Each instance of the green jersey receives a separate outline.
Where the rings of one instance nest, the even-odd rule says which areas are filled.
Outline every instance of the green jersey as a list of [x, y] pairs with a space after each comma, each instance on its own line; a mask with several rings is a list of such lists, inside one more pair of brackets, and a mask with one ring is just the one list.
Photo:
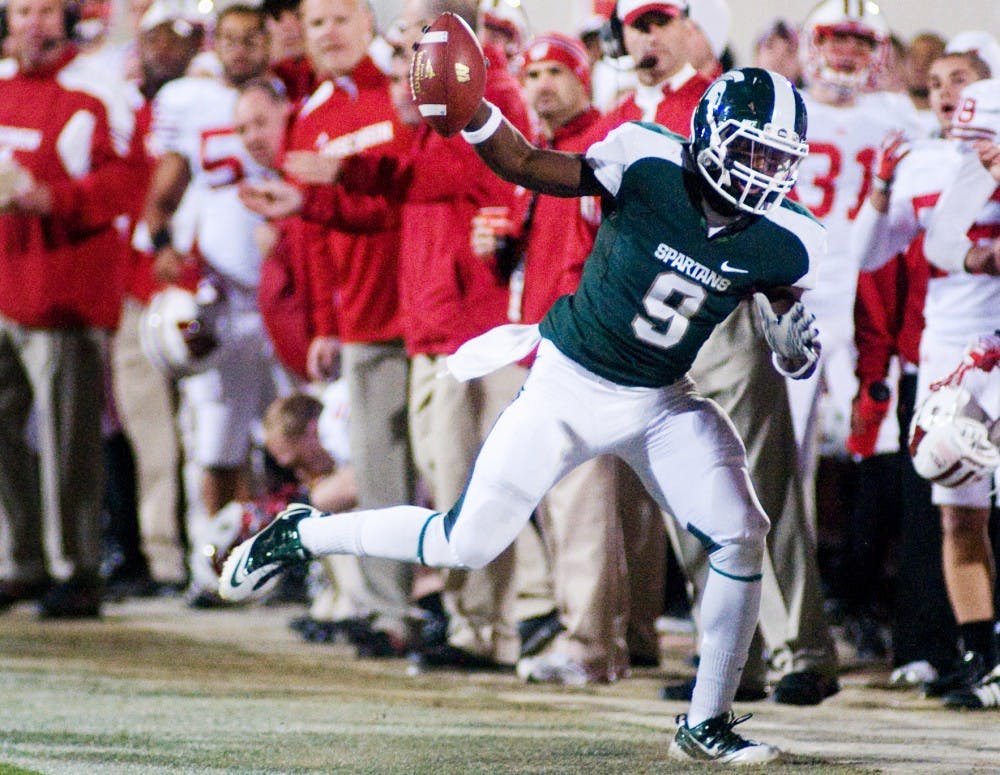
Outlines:
[[683, 139], [656, 125], [632, 123], [619, 127], [587, 151], [587, 159], [601, 184], [615, 197], [616, 210], [602, 223], [576, 293], [559, 299], [541, 323], [540, 330], [560, 351], [594, 373], [620, 385], [650, 387], [669, 385], [684, 375], [713, 329], [753, 292], [779, 286], [811, 287], [809, 269], [825, 246], [824, 228], [801, 207], [786, 201], [763, 216], [748, 216], [711, 233], [698, 203], [702, 186], [698, 171], [685, 168]]

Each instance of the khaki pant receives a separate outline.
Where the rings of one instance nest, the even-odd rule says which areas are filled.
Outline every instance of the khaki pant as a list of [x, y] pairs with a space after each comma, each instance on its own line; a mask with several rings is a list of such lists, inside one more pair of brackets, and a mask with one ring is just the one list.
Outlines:
[[154, 579], [166, 583], [184, 582], [186, 576], [178, 517], [180, 452], [175, 414], [175, 401], [170, 381], [155, 368], [143, 352], [139, 338], [139, 321], [144, 307], [129, 297], [124, 304], [121, 322], [112, 344], [113, 387], [119, 415], [134, 452], [136, 463], [139, 520], [142, 550]]
[[556, 602], [564, 631], [558, 635], [551, 648], [583, 666], [594, 680], [614, 680], [627, 675], [630, 651], [655, 660], [659, 655], [654, 623], [663, 605], [665, 535], [660, 525], [661, 515], [629, 468], [614, 456], [600, 456], [581, 465], [561, 479], [547, 494], [539, 509], [543, 534], [550, 558]]
[[[523, 383], [525, 370], [510, 365], [476, 380], [459, 382], [445, 372], [442, 356], [417, 355], [412, 362], [410, 401], [410, 423], [415, 460], [432, 493], [437, 509], [449, 509], [461, 496], [476, 456], [483, 440], [502, 411], [514, 398]], [[449, 642], [455, 646], [510, 665], [519, 657], [520, 645], [516, 625], [517, 620], [542, 613], [552, 608], [547, 595], [534, 590], [530, 598], [534, 610], [518, 605], [520, 581], [525, 575], [534, 579], [532, 586], [544, 585], [545, 572], [531, 567], [518, 570], [518, 544], [533, 539], [528, 530], [486, 567], [475, 571], [446, 570], [444, 578], [444, 601], [450, 617]], [[537, 559], [540, 553], [530, 553]]]
[[[350, 442], [352, 461], [357, 476], [359, 509], [368, 509], [411, 503], [414, 495], [415, 473], [412, 466], [407, 421], [407, 387], [409, 364], [401, 343], [392, 342], [375, 344], [348, 344], [343, 346], [342, 359], [343, 373], [348, 385], [350, 408]], [[404, 638], [408, 637], [412, 570], [409, 564], [386, 559], [352, 557], [346, 561], [356, 560], [361, 582], [352, 585], [351, 595], [360, 609], [371, 615], [373, 628]], [[337, 559], [338, 575], [343, 564]]]
[[[8, 520], [10, 543], [10, 579], [35, 581], [50, 573], [97, 577], [102, 559], [101, 518], [104, 479], [101, 430], [103, 399], [103, 368], [108, 336], [104, 331], [82, 328], [49, 330], [28, 328], [0, 316], [0, 502]], [[27, 442], [28, 421], [34, 434], [34, 446]]]
[[[716, 401], [728, 413], [746, 446], [750, 475], [760, 502], [771, 521], [764, 563], [759, 627], [775, 668], [783, 673], [809, 669], [829, 675], [837, 673], [836, 654], [825, 615], [813, 534], [808, 524], [784, 379], [772, 367], [768, 349], [749, 303], [744, 302], [714, 331], [689, 372], [703, 395]], [[697, 611], [708, 570], [707, 556], [695, 536], [678, 530], [673, 520], [668, 520], [668, 530], [680, 563], [684, 569]], [[760, 637], [756, 637], [745, 671], [744, 682], [765, 680]]]

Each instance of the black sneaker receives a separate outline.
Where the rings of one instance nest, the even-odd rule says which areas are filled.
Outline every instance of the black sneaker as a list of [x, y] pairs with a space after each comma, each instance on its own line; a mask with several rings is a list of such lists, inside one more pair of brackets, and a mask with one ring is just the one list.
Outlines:
[[766, 763], [778, 760], [781, 756], [780, 750], [773, 746], [746, 739], [733, 731], [734, 727], [750, 718], [750, 714], [735, 718], [733, 711], [727, 711], [692, 728], [688, 726], [686, 714], [677, 716], [678, 729], [668, 751], [670, 758], [686, 761], [710, 762], [737, 765]]
[[[660, 698], [669, 701], [691, 701], [695, 680], [693, 678], [686, 681], [674, 684], [668, 684], [660, 689]], [[767, 698], [766, 688], [762, 685], [753, 685], [745, 686], [741, 685], [737, 689], [735, 700], [739, 702], [755, 702]]]
[[944, 705], [949, 708], [973, 710], [994, 709], [1000, 708], [1000, 665], [998, 665], [974, 685], [950, 692], [944, 696]]
[[803, 706], [818, 705], [825, 699], [839, 692], [840, 686], [836, 677], [827, 676], [815, 671], [808, 670], [789, 673], [783, 676], [776, 685], [773, 692], [774, 701], [780, 704]]
[[54, 582], [48, 576], [41, 579], [30, 581], [4, 580], [0, 581], [0, 611], [3, 611], [19, 603], [38, 599], [52, 588]]
[[528, 657], [540, 653], [564, 628], [560, 620], [558, 611], [553, 610], [548, 613], [523, 620], [518, 623], [517, 628], [521, 640], [520, 657]]
[[987, 665], [982, 654], [972, 651], [967, 651], [952, 669], [942, 673], [937, 679], [925, 683], [922, 687], [922, 693], [924, 697], [942, 697], [952, 692], [965, 689], [978, 683], [987, 674]]
[[99, 581], [79, 579], [71, 579], [57, 584], [38, 599], [38, 616], [43, 619], [72, 619], [99, 618], [101, 614], [101, 606], [103, 598], [103, 587]]
[[437, 646], [422, 650], [414, 656], [413, 660], [416, 667], [422, 669], [451, 669], [465, 671], [509, 672], [513, 670], [512, 666], [503, 665], [488, 657], [445, 643]]
[[388, 632], [376, 630], [371, 630], [367, 637], [356, 642], [356, 657], [363, 659], [401, 658], [407, 654], [407, 645], [402, 639]]

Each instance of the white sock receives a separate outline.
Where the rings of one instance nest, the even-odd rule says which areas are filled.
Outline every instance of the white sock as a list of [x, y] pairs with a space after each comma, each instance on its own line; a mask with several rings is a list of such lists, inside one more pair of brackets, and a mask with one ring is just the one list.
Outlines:
[[321, 556], [335, 554], [360, 554], [356, 538], [358, 530], [358, 516], [364, 512], [355, 513], [329, 514], [321, 517], [309, 517], [298, 522], [298, 530], [301, 542], [304, 548], [315, 556]]
[[748, 582], [730, 578], [710, 569], [701, 606], [701, 620], [702, 634], [699, 650], [700, 660], [687, 721], [689, 727], [694, 727], [706, 720], [730, 710], [749, 651], [750, 643], [758, 621], [761, 587], [760, 581]]
[[345, 554], [378, 557], [425, 564], [437, 567], [458, 567], [444, 534], [442, 514], [426, 508], [405, 505], [400, 506], [306, 518], [299, 522], [298, 529], [303, 547], [314, 555]]

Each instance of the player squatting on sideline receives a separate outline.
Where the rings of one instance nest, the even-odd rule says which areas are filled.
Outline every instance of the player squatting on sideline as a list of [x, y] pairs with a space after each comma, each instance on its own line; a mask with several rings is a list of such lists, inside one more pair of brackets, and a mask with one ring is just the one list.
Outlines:
[[699, 668], [688, 714], [679, 716], [671, 757], [743, 764], [777, 759], [778, 749], [740, 737], [733, 729], [741, 721], [730, 709], [758, 618], [762, 558], [769, 524], [747, 475], [745, 450], [730, 421], [714, 403], [701, 398], [686, 372], [711, 331], [751, 294], [761, 314], [775, 367], [791, 377], [808, 376], [820, 351], [812, 318], [795, 299], [811, 283], [810, 268], [825, 246], [824, 229], [800, 207], [783, 199], [794, 183], [799, 160], [807, 153], [805, 104], [788, 81], [763, 69], [748, 68], [727, 73], [707, 90], [696, 110], [689, 142], [653, 124], [625, 123], [581, 155], [539, 149], [531, 145], [485, 100], [463, 135], [498, 175], [535, 191], [560, 196], [602, 195], [615, 209], [603, 222], [576, 293], [559, 299], [539, 326], [503, 326], [471, 342], [449, 359], [449, 368], [463, 379], [519, 359], [538, 343], [538, 357], [520, 395], [502, 414], [481, 449], [462, 499], [446, 514], [410, 505], [331, 516], [296, 503], [230, 555], [220, 581], [221, 596], [239, 601], [264, 591], [283, 566], [321, 555], [342, 553], [391, 558], [442, 567], [483, 567], [513, 541], [546, 491], [577, 464], [601, 454], [617, 454], [633, 468], [661, 508], [701, 540], [710, 555], [712, 570], [704, 592]]

